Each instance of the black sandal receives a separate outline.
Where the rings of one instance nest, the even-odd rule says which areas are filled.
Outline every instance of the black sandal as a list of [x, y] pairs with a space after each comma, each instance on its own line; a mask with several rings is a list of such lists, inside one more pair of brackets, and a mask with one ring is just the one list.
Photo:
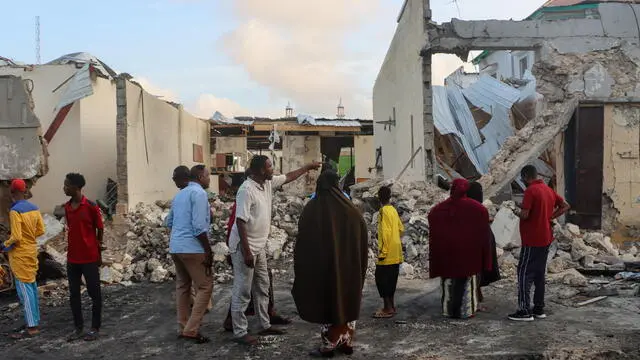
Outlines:
[[270, 317], [270, 321], [271, 325], [277, 325], [284, 326], [289, 325], [293, 322], [291, 320], [286, 318], [279, 315], [275, 315]]
[[271, 327], [267, 329], [265, 329], [263, 330], [258, 333], [259, 336], [281, 336], [286, 334], [286, 331], [279, 329]]
[[317, 358], [330, 358], [334, 357], [335, 353], [334, 351], [322, 351], [319, 349], [315, 349], [309, 353], [309, 356]]
[[85, 334], [85, 335], [83, 339], [85, 341], [95, 341], [99, 339], [99, 332], [95, 330], [92, 330]]
[[195, 336], [186, 336], [182, 334], [177, 337], [180, 339], [191, 341], [197, 344], [203, 344], [211, 342], [210, 338], [204, 336], [200, 334], [198, 334]]

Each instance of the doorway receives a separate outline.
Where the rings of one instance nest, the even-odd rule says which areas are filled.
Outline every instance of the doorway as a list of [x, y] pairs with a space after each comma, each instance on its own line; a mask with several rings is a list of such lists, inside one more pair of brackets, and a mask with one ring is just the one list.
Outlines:
[[576, 111], [566, 131], [565, 152], [566, 196], [572, 208], [567, 217], [568, 221], [575, 224], [584, 229], [597, 230], [601, 229], [602, 223], [603, 188], [604, 127], [604, 105], [581, 105]]

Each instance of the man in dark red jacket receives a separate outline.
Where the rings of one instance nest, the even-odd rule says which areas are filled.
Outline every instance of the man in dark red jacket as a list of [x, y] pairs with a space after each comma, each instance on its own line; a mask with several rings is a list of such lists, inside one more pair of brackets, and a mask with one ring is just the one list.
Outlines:
[[[292, 321], [277, 314], [274, 308], [273, 279], [271, 270], [269, 268], [269, 302], [268, 309], [270, 320], [272, 325], [289, 325]], [[236, 204], [235, 201], [231, 209], [230, 217], [227, 224], [227, 234], [226, 241], [228, 246], [231, 231], [236, 219]], [[232, 319], [231, 314], [231, 309], [229, 308], [228, 314], [223, 324], [224, 329], [229, 332], [233, 331]], [[245, 313], [247, 316], [251, 316], [255, 315], [254, 303], [252, 299]], [[244, 180], [248, 175], [248, 170], [244, 176]], [[230, 260], [228, 264], [232, 264]]]
[[466, 194], [469, 189], [469, 182], [464, 179], [455, 179], [452, 185], [450, 198], [436, 205], [430, 212], [428, 216], [430, 234], [429, 245], [429, 274], [431, 278], [441, 277], [442, 296], [441, 298], [443, 315], [447, 317], [466, 319], [475, 316], [478, 304], [477, 296], [479, 285], [477, 275], [485, 271], [490, 271], [492, 267], [489, 215], [487, 209], [481, 204], [474, 200], [468, 198]]

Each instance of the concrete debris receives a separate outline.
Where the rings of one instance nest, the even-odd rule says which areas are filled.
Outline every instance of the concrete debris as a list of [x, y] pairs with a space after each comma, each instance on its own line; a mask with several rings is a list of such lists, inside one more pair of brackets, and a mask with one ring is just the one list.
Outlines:
[[[566, 271], [575, 269], [611, 271], [615, 271], [624, 266], [624, 262], [631, 262], [638, 261], [638, 250], [633, 247], [625, 251], [621, 251], [612, 243], [610, 238], [599, 232], [582, 231], [579, 227], [573, 224], [561, 225], [557, 223], [554, 227], [554, 236], [555, 240], [550, 247], [547, 269], [550, 274], [566, 275]], [[514, 276], [520, 249], [519, 219], [514, 215], [512, 210], [514, 206], [513, 202], [507, 201], [498, 206], [490, 203], [484, 204], [489, 206], [489, 211], [497, 214], [492, 225], [498, 249], [503, 253], [498, 255], [500, 268], [504, 277]], [[567, 281], [576, 284], [582, 281]]]
[[576, 304], [578, 307], [587, 305], [603, 300], [607, 298], [607, 296], [600, 296], [595, 298], [581, 302]]
[[588, 285], [588, 280], [585, 276], [580, 273], [575, 269], [570, 269], [565, 271], [558, 274], [553, 274], [548, 276], [548, 280], [552, 283], [554, 283], [572, 286], [580, 287]]
[[57, 236], [64, 231], [64, 225], [53, 216], [49, 214], [43, 214], [43, 220], [45, 228], [45, 234], [39, 237], [38, 237], [37, 241], [39, 246], [46, 246], [47, 242], [51, 240]]

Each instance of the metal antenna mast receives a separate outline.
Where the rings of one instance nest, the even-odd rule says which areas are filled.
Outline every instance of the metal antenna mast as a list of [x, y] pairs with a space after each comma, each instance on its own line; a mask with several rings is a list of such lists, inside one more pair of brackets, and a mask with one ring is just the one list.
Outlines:
[[35, 43], [36, 49], [35, 47], [36, 57], [36, 61], [38, 65], [41, 64], [41, 60], [40, 39], [40, 16], [36, 16], [35, 19]]

